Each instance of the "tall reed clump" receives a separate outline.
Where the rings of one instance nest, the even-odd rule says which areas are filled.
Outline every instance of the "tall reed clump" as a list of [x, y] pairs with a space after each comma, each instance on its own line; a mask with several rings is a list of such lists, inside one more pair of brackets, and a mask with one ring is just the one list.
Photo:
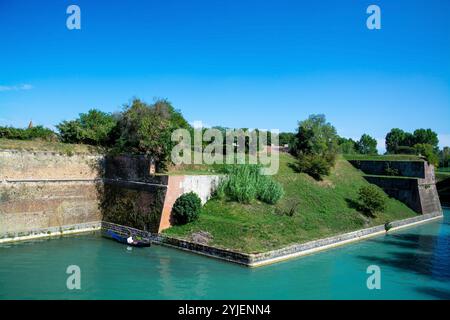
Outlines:
[[243, 165], [237, 165], [229, 166], [223, 170], [227, 174], [227, 178], [223, 179], [219, 185], [216, 194], [219, 198], [224, 198], [241, 203], [249, 203], [253, 200], [256, 199], [269, 204], [274, 204], [282, 198], [284, 194], [284, 190], [280, 184], [269, 177], [260, 174], [260, 166], [247, 164]]

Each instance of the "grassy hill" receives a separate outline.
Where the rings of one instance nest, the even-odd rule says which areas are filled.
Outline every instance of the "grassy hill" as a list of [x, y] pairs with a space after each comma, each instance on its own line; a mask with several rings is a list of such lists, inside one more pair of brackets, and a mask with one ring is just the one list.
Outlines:
[[254, 253], [266, 251], [282, 247], [294, 243], [304, 242], [380, 224], [395, 220], [411, 217], [417, 214], [402, 203], [390, 197], [386, 212], [378, 215], [375, 219], [371, 219], [358, 212], [355, 208], [355, 202], [358, 196], [357, 192], [360, 187], [368, 184], [360, 171], [356, 169], [344, 158], [339, 158], [330, 176], [321, 181], [317, 181], [305, 174], [296, 172], [289, 166], [296, 160], [288, 154], [280, 154], [280, 170], [274, 178], [283, 185], [285, 192], [284, 198], [276, 205], [270, 205], [259, 202], [255, 202], [248, 205], [214, 199], [210, 200], [203, 208], [200, 217], [196, 222], [181, 226], [175, 226], [165, 231], [167, 235], [185, 239], [190, 239], [191, 234], [201, 231], [208, 231], [213, 237], [209, 244], [248, 253]]

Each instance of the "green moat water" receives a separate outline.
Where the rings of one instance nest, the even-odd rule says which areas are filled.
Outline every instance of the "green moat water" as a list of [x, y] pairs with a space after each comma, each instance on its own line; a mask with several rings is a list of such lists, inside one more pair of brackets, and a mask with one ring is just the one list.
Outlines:
[[[253, 269], [160, 246], [142, 249], [134, 248], [130, 250], [125, 246], [93, 234], [0, 245], [0, 299], [450, 299], [450, 210], [446, 209], [444, 219], [410, 228], [379, 237], [308, 256], [269, 266]], [[81, 269], [81, 290], [68, 290], [66, 286], [66, 268], [70, 265], [78, 265]], [[367, 276], [366, 270], [369, 265], [378, 265], [381, 269], [381, 290], [368, 290], [366, 284]]]

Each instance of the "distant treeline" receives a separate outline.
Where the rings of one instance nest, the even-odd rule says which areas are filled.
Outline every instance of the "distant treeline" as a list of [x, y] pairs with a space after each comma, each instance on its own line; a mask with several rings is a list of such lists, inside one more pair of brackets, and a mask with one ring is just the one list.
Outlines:
[[[0, 138], [26, 140], [39, 139], [49, 141], [57, 141], [106, 147], [112, 152], [150, 154], [163, 168], [168, 164], [170, 153], [174, 144], [171, 140], [171, 133], [176, 129], [185, 128], [193, 133], [194, 129], [183, 116], [180, 111], [175, 109], [169, 101], [165, 99], [156, 100], [150, 104], [146, 103], [139, 99], [134, 99], [128, 104], [124, 105], [123, 110], [115, 113], [107, 113], [93, 108], [86, 113], [81, 113], [77, 119], [63, 121], [56, 126], [57, 132], [51, 130], [42, 126], [34, 126], [30, 123], [29, 128], [0, 127]], [[335, 154], [361, 154], [374, 155], [378, 153], [376, 139], [364, 133], [358, 141], [338, 136], [334, 127], [325, 121], [325, 115], [311, 115], [308, 119], [300, 122], [296, 132], [280, 132], [278, 136], [280, 146], [288, 146], [290, 152], [304, 160], [309, 158], [307, 166], [313, 164], [317, 167], [324, 167], [314, 170], [320, 172], [328, 172], [322, 168], [333, 166]], [[418, 129], [410, 133], [394, 127], [386, 136], [385, 142], [387, 154], [413, 154], [422, 156], [435, 165], [448, 166], [449, 158], [449, 147], [439, 150], [438, 145], [439, 141], [436, 133], [430, 129]], [[221, 131], [226, 135], [227, 128], [218, 126], [213, 127]], [[271, 136], [268, 135], [267, 145], [272, 143]]]

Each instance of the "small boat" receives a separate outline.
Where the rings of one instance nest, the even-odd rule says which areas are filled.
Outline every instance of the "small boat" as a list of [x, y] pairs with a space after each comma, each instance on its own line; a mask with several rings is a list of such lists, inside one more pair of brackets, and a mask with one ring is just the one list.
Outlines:
[[132, 243], [128, 243], [127, 238], [127, 237], [119, 235], [120, 234], [116, 233], [111, 230], [107, 230], [106, 232], [109, 237], [110, 235], [110, 237], [118, 242], [131, 246], [138, 247], [150, 247], [151, 243], [149, 240], [141, 239], [134, 239], [134, 241]]

